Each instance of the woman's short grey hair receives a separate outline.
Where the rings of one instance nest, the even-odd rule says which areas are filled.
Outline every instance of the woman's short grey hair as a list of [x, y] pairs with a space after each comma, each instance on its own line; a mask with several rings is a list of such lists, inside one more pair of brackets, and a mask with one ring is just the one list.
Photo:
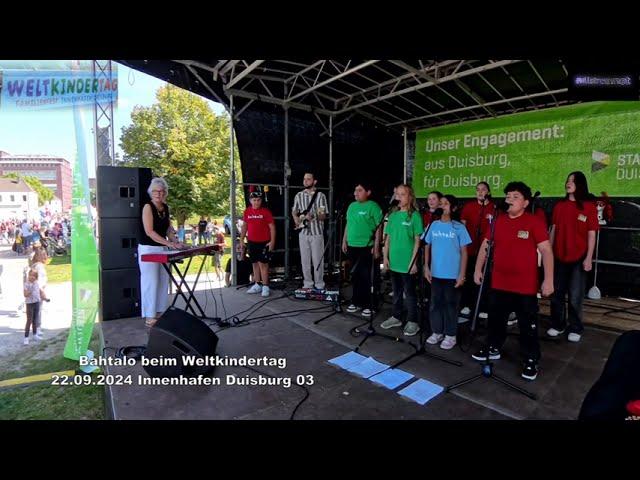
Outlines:
[[153, 178], [148, 188], [147, 192], [151, 197], [151, 193], [155, 186], [156, 187], [161, 187], [167, 194], [169, 188], [167, 183], [165, 179], [161, 177], [155, 177], [157, 178]]

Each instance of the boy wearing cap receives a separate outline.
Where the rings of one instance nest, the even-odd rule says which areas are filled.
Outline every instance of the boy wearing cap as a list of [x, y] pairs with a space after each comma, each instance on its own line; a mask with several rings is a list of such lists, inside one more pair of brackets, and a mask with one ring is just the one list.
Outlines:
[[[540, 357], [540, 349], [538, 335], [538, 301], [537, 297], [538, 285], [537, 250], [541, 252], [544, 269], [544, 280], [542, 284], [542, 296], [547, 297], [553, 293], [553, 255], [546, 227], [543, 220], [525, 211], [532, 198], [530, 187], [522, 182], [511, 182], [504, 188], [506, 213], [499, 215], [495, 221], [493, 236], [493, 269], [491, 275], [491, 289], [489, 293], [489, 330], [486, 345], [471, 357], [479, 361], [500, 359], [501, 355], [500, 351], [506, 339], [507, 320], [511, 312], [515, 312], [519, 323], [521, 351], [524, 357], [524, 367], [521, 376], [528, 380], [534, 380], [538, 374], [538, 364]], [[475, 284], [480, 285], [483, 279], [483, 269], [487, 256], [487, 248], [492, 235], [489, 227], [484, 235], [475, 266], [474, 278]]]
[[250, 197], [251, 206], [245, 210], [243, 217], [243, 223], [240, 235], [240, 243], [242, 246], [242, 255], [244, 258], [245, 249], [244, 244], [245, 236], [248, 240], [248, 250], [249, 256], [253, 269], [254, 284], [250, 287], [247, 293], [252, 294], [260, 293], [264, 297], [270, 296], [269, 285], [269, 263], [270, 253], [274, 250], [275, 246], [276, 231], [272, 214], [269, 209], [262, 206], [262, 196], [260, 192], [251, 192]]

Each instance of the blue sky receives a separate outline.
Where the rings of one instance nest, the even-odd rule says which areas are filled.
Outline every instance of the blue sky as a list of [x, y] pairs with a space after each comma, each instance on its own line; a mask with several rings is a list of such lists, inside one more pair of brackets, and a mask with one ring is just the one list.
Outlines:
[[[66, 158], [73, 163], [76, 147], [72, 108], [22, 112], [0, 109], [0, 150], [15, 154], [42, 154], [60, 156]], [[114, 134], [116, 142], [115, 148], [122, 158], [122, 152], [119, 147], [119, 140], [122, 128], [131, 123], [131, 113], [135, 105], [149, 106], [154, 103], [156, 90], [167, 83], [163, 81], [117, 63], [118, 75], [118, 104], [114, 111]], [[90, 178], [95, 176], [95, 153], [93, 133], [93, 111], [91, 106], [83, 108], [83, 120]], [[60, 61], [21, 61], [19, 67], [24, 68], [37, 67], [41, 69], [47, 68], [54, 69], [60, 65]], [[225, 111], [221, 104], [207, 100], [216, 114], [220, 114]], [[0, 69], [16, 68], [16, 61], [0, 61]]]

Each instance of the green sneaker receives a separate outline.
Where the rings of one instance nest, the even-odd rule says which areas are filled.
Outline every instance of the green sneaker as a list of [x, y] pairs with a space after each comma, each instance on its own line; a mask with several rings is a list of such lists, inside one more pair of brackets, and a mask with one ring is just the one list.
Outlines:
[[386, 329], [388, 329], [402, 325], [402, 322], [393, 316], [392, 316], [380, 324], [381, 328]]

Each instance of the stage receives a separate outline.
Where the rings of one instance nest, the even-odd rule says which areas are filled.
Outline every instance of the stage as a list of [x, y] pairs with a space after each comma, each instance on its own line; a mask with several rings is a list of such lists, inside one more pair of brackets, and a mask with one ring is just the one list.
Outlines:
[[[273, 288], [271, 297], [250, 318], [274, 314], [273, 316], [219, 331], [218, 355], [233, 357], [286, 357], [286, 369], [271, 366], [253, 367], [260, 371], [279, 377], [313, 376], [314, 384], [306, 387], [309, 395], [295, 413], [295, 420], [330, 419], [406, 419], [443, 420], [576, 419], [585, 395], [600, 374], [618, 332], [599, 327], [593, 312], [597, 308], [587, 308], [586, 330], [580, 343], [570, 343], [565, 340], [541, 342], [542, 357], [538, 379], [530, 383], [520, 377], [522, 367], [517, 336], [510, 336], [504, 346], [502, 359], [494, 362], [495, 373], [536, 395], [537, 401], [525, 397], [490, 379], [484, 378], [448, 393], [443, 392], [422, 406], [368, 380], [331, 365], [327, 361], [355, 348], [364, 337], [354, 337], [349, 330], [365, 322], [362, 316], [344, 313], [335, 315], [315, 326], [313, 322], [333, 311], [330, 303], [296, 300]], [[108, 417], [119, 420], [288, 419], [306, 395], [305, 390], [294, 383], [289, 387], [227, 385], [224, 380], [227, 375], [258, 377], [258, 373], [241, 366], [217, 367], [212, 376], [223, 380], [220, 386], [155, 386], [138, 384], [138, 375], [146, 377], [145, 369], [138, 363], [134, 366], [106, 366], [105, 374], [132, 375], [133, 384], [106, 387]], [[457, 347], [447, 353], [436, 346], [429, 346], [429, 351], [462, 362], [462, 368], [423, 356], [416, 357], [399, 367], [415, 376], [442, 386], [450, 385], [480, 372], [479, 363], [469, 357], [478, 344], [478, 339], [467, 354]], [[201, 290], [195, 293], [208, 316], [215, 316], [212, 291], [217, 301], [217, 315], [225, 318], [263, 302], [263, 297], [246, 294], [246, 289], [223, 288], [211, 291]], [[146, 344], [148, 331], [141, 318], [101, 322], [104, 345], [115, 349], [125, 346]], [[387, 364], [396, 363], [415, 351], [412, 346], [373, 336], [365, 342], [359, 353]], [[389, 316], [390, 303], [385, 303], [374, 323], [379, 332], [395, 335], [416, 344], [418, 337], [403, 337], [401, 329], [381, 330], [377, 326]], [[549, 321], [542, 315], [541, 337]], [[602, 303], [613, 304], [610, 299], [602, 299]], [[295, 310], [304, 310], [294, 314], [283, 313]], [[518, 327], [512, 327], [509, 332], [516, 333]], [[541, 314], [547, 308], [542, 301]], [[113, 355], [113, 351], [107, 350], [104, 355]], [[221, 328], [212, 323], [215, 332]], [[225, 313], [221, 304], [221, 296], [224, 301]], [[248, 312], [237, 317], [242, 319]]]

